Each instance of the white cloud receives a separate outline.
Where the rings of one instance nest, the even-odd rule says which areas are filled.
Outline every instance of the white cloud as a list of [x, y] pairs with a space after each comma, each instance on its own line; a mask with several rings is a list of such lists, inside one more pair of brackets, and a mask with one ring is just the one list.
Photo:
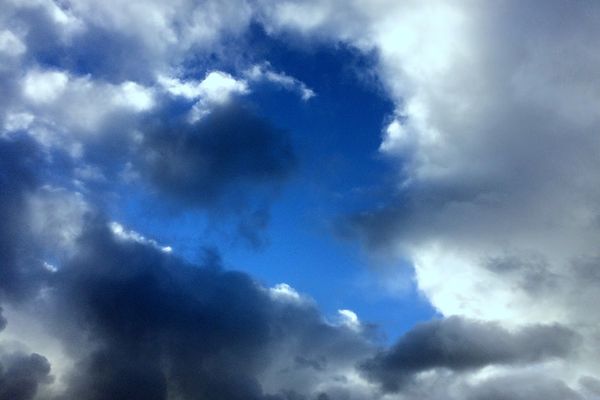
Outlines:
[[179, 96], [184, 97], [187, 99], [195, 99], [200, 97], [200, 81], [181, 81], [178, 79], [160, 75], [157, 80], [158, 82], [166, 91], [175, 96]]
[[197, 101], [190, 114], [190, 121], [194, 122], [207, 115], [214, 107], [228, 103], [233, 97], [250, 94], [250, 83], [266, 81], [287, 89], [298, 92], [302, 99], [306, 101], [315, 96], [314, 91], [298, 80], [285, 74], [273, 71], [268, 63], [253, 66], [242, 73], [243, 78], [236, 78], [230, 74], [219, 70], [209, 71], [203, 80], [182, 80], [164, 75], [159, 75], [157, 79], [158, 84], [171, 95]]
[[272, 69], [270, 63], [261, 63], [253, 66], [245, 71], [244, 75], [251, 81], [266, 81], [272, 83], [288, 90], [296, 91], [301, 96], [302, 100], [307, 101], [317, 94], [303, 82], [282, 72], [277, 72]]
[[211, 71], [206, 76], [202, 82], [198, 85], [199, 93], [199, 97], [206, 99], [207, 102], [215, 104], [222, 104], [228, 102], [233, 95], [245, 94], [249, 92], [247, 83], [243, 80], [237, 80], [231, 75], [221, 71]]
[[247, 81], [243, 79], [236, 79], [232, 75], [222, 71], [214, 70], [207, 73], [204, 79], [200, 81], [192, 80], [182, 81], [176, 78], [159, 75], [158, 82], [166, 91], [175, 96], [180, 96], [192, 100], [198, 100], [190, 113], [190, 120], [193, 122], [200, 119], [209, 113], [216, 106], [228, 103], [233, 97], [244, 95], [250, 93]]
[[23, 86], [23, 90], [26, 97], [35, 103], [50, 103], [60, 97], [65, 91], [69, 78], [65, 72], [59, 71], [50, 71], [34, 70], [28, 72], [24, 79]]
[[190, 121], [193, 122], [205, 117], [215, 106], [226, 104], [235, 96], [249, 93], [247, 82], [243, 80], [237, 80], [230, 74], [220, 71], [211, 71], [206, 76], [196, 87], [196, 92], [199, 99], [190, 112]]
[[41, 143], [46, 146], [63, 148], [75, 157], [80, 157], [85, 149], [83, 144], [91, 138], [103, 135], [112, 134], [113, 130], [106, 130], [106, 126], [114, 123], [118, 120], [122, 121], [118, 128], [125, 134], [130, 134], [131, 124], [135, 116], [155, 108], [154, 89], [131, 81], [126, 81], [116, 84], [95, 80], [91, 75], [77, 76], [63, 70], [46, 70], [34, 68], [25, 73], [20, 83], [23, 95], [21, 103], [15, 98], [13, 107], [22, 111], [15, 113], [9, 113], [4, 124], [5, 131], [26, 126], [31, 134]]
[[304, 301], [303, 300], [302, 296], [293, 288], [289, 285], [285, 283], [280, 283], [269, 289], [268, 288], [270, 296], [274, 299], [286, 302], [292, 302], [296, 303]]
[[114, 235], [120, 240], [137, 242], [138, 243], [151, 246], [165, 253], [172, 253], [172, 247], [159, 245], [155, 240], [149, 239], [137, 232], [133, 230], [128, 230], [119, 223], [114, 221], [109, 223], [109, 227]]
[[128, 81], [121, 84], [115, 92], [114, 97], [114, 101], [115, 105], [119, 105], [130, 108], [137, 112], [146, 111], [154, 107], [154, 102], [152, 90], [134, 82]]
[[21, 55], [26, 52], [26, 46], [14, 33], [9, 30], [0, 30], [0, 54], [5, 54], [11, 57], [16, 57]]
[[339, 309], [338, 312], [339, 321], [340, 325], [346, 326], [348, 328], [355, 331], [359, 331], [361, 328], [361, 324], [359, 319], [357, 315], [354, 311], [347, 309]]

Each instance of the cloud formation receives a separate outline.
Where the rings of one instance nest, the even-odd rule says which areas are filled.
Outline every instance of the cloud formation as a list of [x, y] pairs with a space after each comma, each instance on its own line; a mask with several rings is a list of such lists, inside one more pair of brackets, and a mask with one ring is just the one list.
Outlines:
[[553, 325], [544, 325], [527, 326], [516, 332], [510, 332], [496, 324], [466, 320], [459, 317], [452, 317], [443, 320], [421, 323], [408, 332], [392, 347], [382, 352], [362, 365], [363, 371], [373, 379], [380, 382], [386, 391], [397, 391], [416, 374], [429, 370], [444, 369], [455, 371], [476, 370], [492, 365], [533, 364], [555, 358], [563, 358], [572, 355], [578, 341], [575, 333], [564, 327]]
[[161, 190], [186, 202], [200, 205], [213, 204], [232, 191], [239, 197], [250, 191], [248, 187], [280, 182], [289, 175], [295, 163], [295, 155], [289, 138], [281, 131], [272, 126], [269, 122], [254, 114], [246, 107], [231, 103], [215, 109], [203, 119], [193, 124], [175, 121], [171, 123], [160, 120], [148, 127], [140, 149], [140, 161], [139, 170], [144, 174]]
[[[225, 270], [215, 255], [208, 254], [204, 265], [189, 265], [150, 240], [115, 227], [90, 204], [79, 211], [80, 204], [66, 191], [49, 191], [38, 170], [29, 161], [41, 148], [29, 139], [2, 139], [0, 149], [15, 158], [1, 158], [11, 163], [3, 168], [4, 189], [0, 210], [4, 216], [18, 216], [18, 223], [2, 225], [0, 241], [13, 251], [2, 255], [2, 301], [12, 317], [2, 318], [2, 331], [0, 366], [0, 399], [154, 399], [212, 397], [217, 392], [222, 399], [279, 399], [316, 397], [329, 386], [349, 391], [367, 383], [339, 382], [339, 375], [353, 370], [355, 361], [370, 353], [372, 346], [367, 338], [354, 329], [326, 322], [310, 299], [302, 297], [285, 284], [269, 290], [244, 273]], [[19, 350], [39, 347], [46, 343], [33, 335], [43, 327], [44, 334], [53, 337], [61, 355], [59, 359]], [[322, 363], [320, 370], [296, 368], [298, 359]], [[36, 350], [55, 354], [57, 350], [43, 347]], [[54, 261], [56, 266], [49, 269], [46, 257]], [[50, 377], [51, 367], [57, 378], [54, 384]], [[39, 206], [41, 202], [51, 202], [53, 207]]]
[[[208, 399], [370, 399], [385, 396], [401, 399], [592, 399], [598, 395], [599, 318], [599, 183], [599, 7], [593, 2], [550, 1], [545, 4], [396, 1], [219, 1], [2, 1], [0, 20], [0, 336], [0, 399]], [[396, 108], [384, 126], [379, 152], [393, 164], [395, 181], [379, 205], [343, 219], [342, 230], [361, 239], [368, 249], [410, 262], [417, 286], [443, 318], [416, 326], [389, 348], [378, 349], [356, 313], [342, 308], [337, 321], [326, 321], [310, 298], [283, 284], [268, 289], [245, 274], [226, 269], [215, 256], [196, 266], [112, 218], [105, 199], [121, 196], [122, 187], [150, 189], [161, 199], [214, 216], [231, 213], [239, 216], [238, 232], [258, 244], [257, 232], [268, 223], [268, 203], [296, 166], [297, 156], [289, 136], [248, 105], [253, 86], [265, 82], [296, 92], [305, 101], [316, 95], [306, 84], [265, 62], [247, 61], [232, 44], [242, 37], [252, 24], [259, 24], [268, 35], [311, 43], [343, 43], [376, 57], [375, 72]]]
[[[598, 259], [598, 157], [598, 66], [598, 6], [590, 2], [570, 3], [559, 0], [540, 6], [515, 2], [488, 4], [469, 2], [391, 2], [285, 1], [262, 12], [269, 31], [300, 35], [306, 40], [347, 42], [364, 51], [374, 50], [378, 56], [377, 72], [396, 108], [382, 132], [380, 151], [395, 167], [396, 181], [385, 190], [389, 194], [374, 206], [342, 219], [340, 231], [360, 239], [370, 251], [411, 263], [418, 287], [442, 315], [498, 321], [510, 328], [536, 323], [556, 323], [577, 327], [590, 354], [577, 362], [578, 373], [597, 371], [597, 315], [595, 311]], [[577, 387], [577, 378], [564, 371], [542, 371], [547, 379], [565, 379]], [[501, 395], [502, 387], [496, 386], [497, 398], [522, 396], [514, 394]]]
[[35, 398], [39, 384], [52, 382], [49, 375], [50, 369], [50, 365], [45, 357], [35, 353], [28, 355], [16, 352], [8, 354], [0, 354], [0, 399], [5, 400], [29, 400]]

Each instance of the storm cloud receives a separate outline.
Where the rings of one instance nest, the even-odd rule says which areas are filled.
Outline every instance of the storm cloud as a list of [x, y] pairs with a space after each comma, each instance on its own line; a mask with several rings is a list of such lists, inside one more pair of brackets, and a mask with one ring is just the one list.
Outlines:
[[[81, 357], [74, 372], [70, 376], [66, 398], [97, 399], [152, 399], [214, 397], [216, 393], [222, 399], [263, 398], [265, 394], [257, 377], [268, 373], [279, 374], [269, 368], [275, 363], [294, 364], [291, 354], [324, 357], [334, 368], [369, 351], [368, 341], [350, 330], [325, 324], [312, 304], [275, 299], [268, 289], [261, 287], [246, 274], [224, 270], [213, 257], [204, 266], [188, 265], [157, 249], [135, 242], [119, 241], [105, 225], [92, 225], [79, 240], [79, 249], [73, 259], [56, 273], [55, 298], [51, 300], [57, 313], [56, 320], [72, 325], [73, 331], [66, 336], [72, 341], [73, 332], [81, 332], [90, 352], [81, 352], [81, 348], [69, 349], [69, 342], [65, 343], [66, 348]], [[279, 359], [278, 346], [285, 346], [288, 359]], [[285, 386], [286, 375], [279, 380]]]

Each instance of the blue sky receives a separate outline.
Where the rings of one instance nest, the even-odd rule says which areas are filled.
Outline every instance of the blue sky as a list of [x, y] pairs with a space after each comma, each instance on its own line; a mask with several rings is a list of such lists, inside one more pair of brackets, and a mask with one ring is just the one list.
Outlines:
[[105, 0], [0, 0], [0, 344], [0, 400], [208, 399], [237, 400], [502, 400], [591, 400], [600, 398], [599, 292], [600, 186], [600, 74], [600, 8], [595, 2], [554, 0], [541, 4], [531, 2], [270, 0]]
[[[171, 246], [190, 260], [196, 261], [202, 256], [205, 246], [221, 250], [225, 264], [243, 270], [270, 286], [283, 282], [314, 298], [326, 315], [335, 316], [338, 309], [352, 309], [368, 322], [378, 325], [390, 340], [409, 328], [416, 322], [430, 319], [435, 313], [414, 287], [410, 267], [406, 261], [372, 258], [334, 232], [336, 219], [347, 213], [367, 207], [378, 201], [387, 175], [391, 175], [390, 166], [378, 153], [382, 125], [393, 106], [385, 96], [379, 82], [364, 71], [374, 64], [372, 55], [363, 55], [343, 45], [323, 45], [309, 50], [286, 45], [282, 41], [269, 38], [256, 26], [248, 34], [250, 43], [260, 49], [254, 57], [268, 57], [274, 71], [285, 71], [300, 80], [318, 94], [306, 102], [280, 88], [265, 84], [249, 96], [249, 101], [278, 127], [287, 131], [292, 138], [299, 162], [289, 181], [282, 185], [270, 210], [268, 226], [260, 234], [261, 243], [255, 246], [231, 232], [231, 221], [208, 221], [204, 212], [164, 209], [162, 199], [150, 198], [127, 187], [120, 193], [124, 206], [116, 211], [118, 218], [132, 228]], [[369, 273], [369, 268], [397, 265], [401, 271], [375, 276]]]

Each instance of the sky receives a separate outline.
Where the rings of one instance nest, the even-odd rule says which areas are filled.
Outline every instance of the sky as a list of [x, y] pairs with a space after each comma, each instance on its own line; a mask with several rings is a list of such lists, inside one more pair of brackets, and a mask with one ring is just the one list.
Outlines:
[[194, 400], [600, 400], [600, 251], [600, 3], [588, 0], [508, 1], [282, 0], [134, 0], [0, 0], [0, 345], [0, 400]]

